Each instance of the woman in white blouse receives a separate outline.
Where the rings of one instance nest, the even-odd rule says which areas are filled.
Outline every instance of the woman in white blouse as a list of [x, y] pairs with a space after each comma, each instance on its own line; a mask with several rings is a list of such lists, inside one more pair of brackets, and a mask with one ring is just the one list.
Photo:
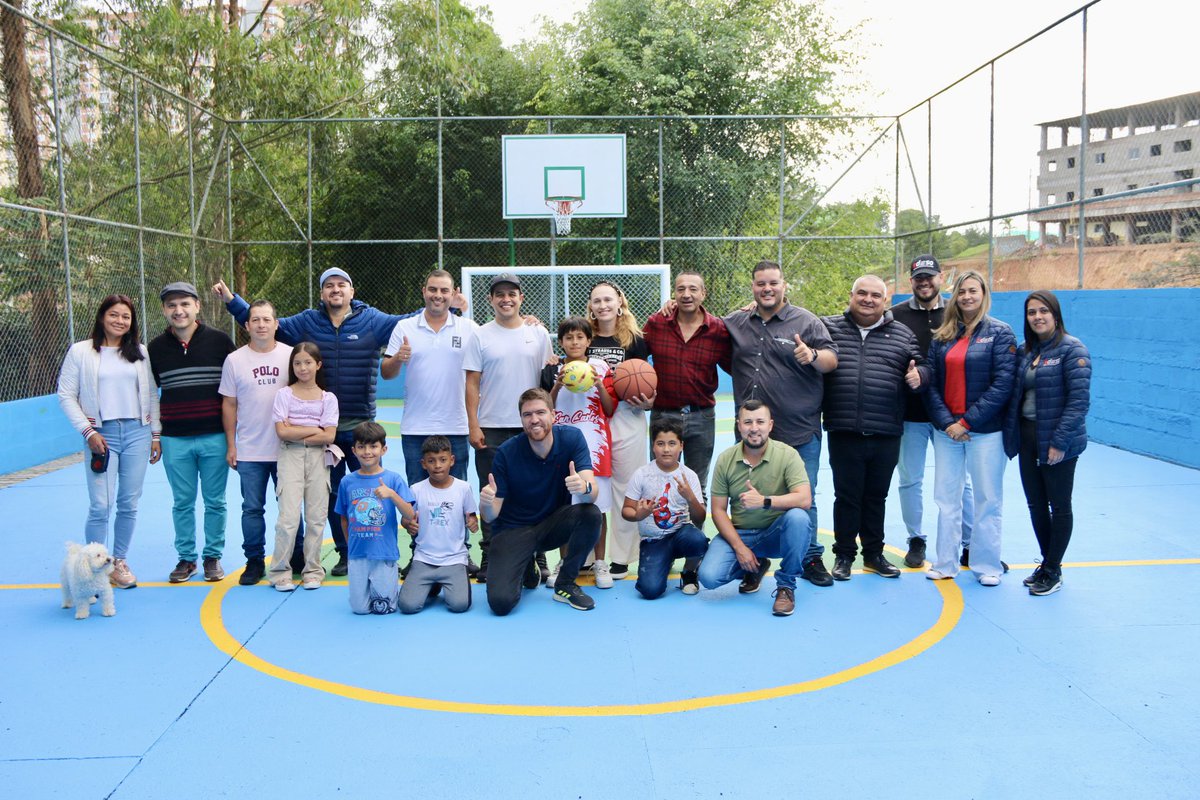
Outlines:
[[147, 465], [157, 462], [161, 455], [158, 393], [150, 370], [147, 350], [140, 342], [134, 302], [126, 295], [112, 294], [103, 299], [97, 312], [91, 337], [69, 347], [59, 378], [58, 391], [60, 405], [73, 426], [85, 439], [85, 467], [91, 504], [84, 530], [87, 542], [107, 542], [109, 519], [116, 507], [113, 546], [114, 571], [109, 579], [115, 588], [133, 588], [137, 580], [128, 567], [127, 554], [134, 528]]

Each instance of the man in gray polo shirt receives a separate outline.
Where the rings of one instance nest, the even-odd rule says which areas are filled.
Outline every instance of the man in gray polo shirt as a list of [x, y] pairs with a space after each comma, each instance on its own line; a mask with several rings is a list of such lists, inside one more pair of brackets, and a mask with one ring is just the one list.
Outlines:
[[756, 307], [752, 310], [735, 312], [724, 319], [732, 341], [731, 373], [733, 380], [735, 406], [739, 408], [749, 399], [760, 400], [774, 411], [774, 426], [771, 438], [794, 447], [802, 458], [814, 499], [808, 513], [813, 534], [800, 577], [818, 586], [833, 586], [832, 578], [822, 561], [823, 547], [816, 539], [817, 517], [815, 494], [821, 450], [820, 412], [823, 396], [823, 376], [837, 367], [837, 349], [822, 321], [810, 312], [785, 301], [786, 285], [779, 265], [770, 261], [760, 261], [753, 268], [751, 285]]

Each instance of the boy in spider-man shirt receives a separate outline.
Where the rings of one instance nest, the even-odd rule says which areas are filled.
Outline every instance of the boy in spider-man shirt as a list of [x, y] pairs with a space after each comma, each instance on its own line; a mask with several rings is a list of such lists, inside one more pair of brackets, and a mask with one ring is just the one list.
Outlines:
[[669, 418], [652, 423], [650, 430], [654, 460], [638, 469], [627, 485], [622, 515], [626, 520], [638, 522], [641, 541], [636, 590], [647, 599], [655, 599], [665, 592], [668, 574], [675, 559], [685, 558], [680, 585], [684, 594], [693, 595], [699, 592], [697, 569], [708, 547], [708, 540], [700, 529], [706, 518], [700, 480], [694, 471], [679, 463], [683, 434], [681, 423]]

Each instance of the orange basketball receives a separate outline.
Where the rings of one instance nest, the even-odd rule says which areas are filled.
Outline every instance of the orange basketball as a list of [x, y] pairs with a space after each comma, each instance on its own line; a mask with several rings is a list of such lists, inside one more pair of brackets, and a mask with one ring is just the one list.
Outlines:
[[617, 365], [614, 371], [613, 386], [618, 399], [622, 400], [639, 395], [651, 396], [655, 393], [657, 386], [657, 376], [652, 366], [644, 360], [638, 359], [629, 359]]

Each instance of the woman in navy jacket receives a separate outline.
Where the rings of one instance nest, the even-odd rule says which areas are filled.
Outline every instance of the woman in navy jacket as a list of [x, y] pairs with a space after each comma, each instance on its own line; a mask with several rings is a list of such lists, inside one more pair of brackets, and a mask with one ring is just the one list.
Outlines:
[[1008, 410], [1016, 359], [1016, 338], [1010, 326], [989, 316], [990, 293], [981, 275], [967, 270], [956, 278], [941, 326], [934, 333], [927, 358], [933, 373], [925, 400], [934, 428], [935, 498], [939, 511], [935, 561], [926, 574], [931, 579], [951, 579], [959, 572], [963, 487], [969, 474], [974, 490], [975, 524], [972, 532], [970, 566], [983, 586], [998, 586], [1003, 569], [1000, 557], [1003, 475], [1007, 460], [1004, 429], [1010, 423]]
[[1024, 345], [1015, 379], [1011, 415], [1015, 424], [1019, 419], [1019, 465], [1022, 484], [1042, 557], [1041, 565], [1024, 582], [1032, 595], [1048, 595], [1062, 587], [1061, 563], [1072, 533], [1072, 493], [1077, 458], [1087, 445], [1085, 421], [1090, 399], [1091, 358], [1085, 345], [1066, 331], [1058, 298], [1049, 290], [1029, 293], [1024, 306]]

